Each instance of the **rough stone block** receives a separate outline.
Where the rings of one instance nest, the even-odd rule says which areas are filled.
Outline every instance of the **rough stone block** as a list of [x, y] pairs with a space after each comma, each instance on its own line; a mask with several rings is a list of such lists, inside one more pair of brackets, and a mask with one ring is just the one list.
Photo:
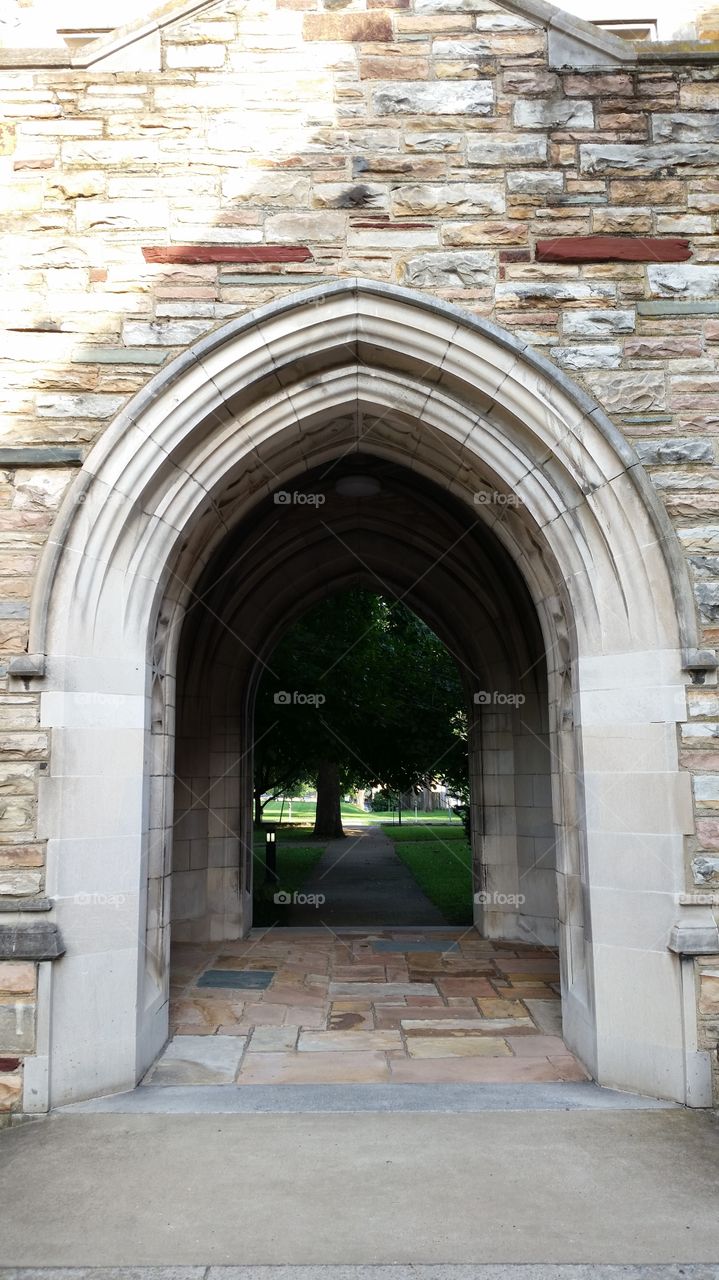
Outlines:
[[492, 284], [496, 274], [496, 266], [494, 254], [486, 251], [469, 251], [462, 252], [427, 254], [410, 260], [404, 264], [403, 279], [407, 285], [416, 287], [469, 288]]
[[719, 266], [705, 266], [697, 264], [682, 266], [649, 265], [647, 273], [651, 292], [661, 297], [714, 298], [719, 292]]
[[388, 83], [373, 93], [374, 111], [380, 116], [399, 114], [430, 115], [488, 115], [492, 111], [494, 99], [492, 80], [481, 80], [472, 82], [443, 80], [442, 82]]
[[469, 183], [453, 183], [438, 185], [405, 185], [397, 187], [392, 195], [392, 211], [395, 216], [413, 215], [451, 217], [471, 216], [502, 213], [505, 207], [504, 192], [500, 186]]
[[303, 20], [303, 38], [307, 41], [361, 42], [365, 43], [388, 42], [393, 40], [392, 23], [390, 13], [380, 10], [365, 13], [359, 12], [331, 13], [307, 13]]
[[563, 332], [566, 337], [586, 338], [591, 337], [605, 337], [612, 335], [633, 332], [636, 322], [634, 309], [620, 309], [618, 310], [568, 310], [564, 312], [562, 319]]
[[14, 1110], [20, 1105], [22, 1094], [22, 1076], [19, 1070], [8, 1072], [0, 1070], [0, 1111], [6, 1112]]
[[530, 128], [553, 129], [562, 128], [571, 129], [594, 128], [594, 110], [591, 102], [576, 99], [568, 100], [562, 97], [551, 99], [521, 100], [515, 104], [513, 111], [513, 124], [520, 128]]
[[525, 195], [529, 197], [542, 196], [555, 196], [561, 194], [564, 189], [564, 174], [556, 172], [537, 170], [532, 170], [508, 172], [506, 180], [508, 193], [515, 195]]
[[704, 167], [716, 168], [719, 161], [719, 146], [698, 142], [655, 145], [627, 144], [581, 144], [580, 149], [580, 170], [584, 173], [610, 173], [632, 172], [643, 177], [677, 166]]
[[0, 1003], [0, 1053], [12, 1053], [27, 1054], [34, 1050], [34, 1035], [35, 1009], [34, 1004], [26, 1001], [15, 1000], [10, 1003]]
[[719, 112], [704, 111], [695, 113], [665, 113], [657, 112], [652, 114], [652, 131], [655, 142], [683, 142], [706, 141], [715, 144], [719, 138]]
[[674, 438], [662, 440], [639, 440], [634, 442], [634, 446], [641, 461], [646, 465], [679, 465], [689, 463], [703, 463], [714, 464], [714, 451], [711, 442], [689, 438]]
[[1, 961], [0, 966], [0, 996], [33, 994], [35, 990], [36, 974], [36, 965], [31, 962], [23, 962]]
[[[0, 870], [0, 895], [16, 897], [32, 896], [40, 891], [41, 883], [41, 872], [30, 870]], [[0, 830], [20, 831], [24, 827], [31, 827], [34, 807], [31, 801], [28, 806], [24, 808], [16, 804], [0, 803]]]
[[547, 161], [547, 139], [541, 136], [516, 134], [503, 137], [493, 134], [476, 141], [470, 141], [467, 150], [468, 165], [493, 167], [520, 164], [532, 164]]
[[586, 375], [589, 388], [609, 414], [620, 411], [636, 412], [665, 407], [665, 397], [664, 378], [662, 373], [650, 371], [627, 373], [590, 373]]

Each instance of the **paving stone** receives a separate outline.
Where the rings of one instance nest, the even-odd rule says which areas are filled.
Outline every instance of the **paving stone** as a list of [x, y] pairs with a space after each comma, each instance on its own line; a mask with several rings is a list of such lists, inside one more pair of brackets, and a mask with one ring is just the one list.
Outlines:
[[361, 1052], [367, 1050], [384, 1051], [403, 1047], [399, 1031], [387, 1030], [376, 1030], [362, 1031], [358, 1030], [317, 1032], [303, 1030], [300, 1035], [297, 1047], [299, 1051], [310, 1052]]
[[306, 1084], [335, 1083], [368, 1083], [389, 1081], [389, 1069], [384, 1053], [367, 1051], [354, 1053], [341, 1052], [321, 1053], [267, 1053], [248, 1055], [244, 1061], [237, 1081], [238, 1085], [251, 1084], [291, 1083]]
[[247, 990], [264, 990], [269, 986], [275, 975], [273, 970], [237, 971], [225, 969], [210, 969], [201, 975], [197, 983], [198, 988], [210, 987], [215, 988], [229, 988]]
[[233, 1083], [246, 1041], [244, 1037], [210, 1036], [177, 1036], [171, 1040], [156, 1064], [142, 1083], [156, 1085], [219, 1084]]
[[477, 1035], [442, 1036], [438, 1035], [426, 1036], [419, 1035], [408, 1038], [407, 1046], [410, 1057], [415, 1058], [471, 1057], [508, 1055], [511, 1051], [506, 1041], [497, 1037], [484, 1037]]

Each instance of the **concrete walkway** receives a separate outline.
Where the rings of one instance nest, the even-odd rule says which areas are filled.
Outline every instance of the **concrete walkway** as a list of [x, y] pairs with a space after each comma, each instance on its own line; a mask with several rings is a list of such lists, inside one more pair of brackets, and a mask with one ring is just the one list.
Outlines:
[[[0, 1265], [7, 1267], [198, 1266], [237, 1264], [484, 1264], [625, 1264], [712, 1263], [719, 1258], [718, 1172], [719, 1132], [711, 1115], [674, 1110], [494, 1112], [456, 1115], [401, 1114], [223, 1115], [60, 1115], [0, 1132]], [[482, 1271], [471, 1269], [461, 1280], [481, 1280]]]
[[440, 925], [446, 923], [442, 914], [424, 893], [411, 873], [395, 852], [394, 845], [378, 826], [348, 829], [345, 839], [331, 841], [302, 890], [306, 895], [321, 895], [325, 898], [320, 911], [313, 905], [294, 904], [286, 922], [291, 926], [315, 926], [319, 916], [331, 927], [341, 926]]

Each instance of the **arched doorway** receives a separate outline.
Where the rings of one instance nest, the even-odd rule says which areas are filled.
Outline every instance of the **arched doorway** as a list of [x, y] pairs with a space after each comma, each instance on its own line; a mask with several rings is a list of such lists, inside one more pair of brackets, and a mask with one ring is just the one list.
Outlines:
[[[32, 648], [48, 655], [42, 719], [53, 731], [53, 757], [40, 803], [50, 869], [68, 953], [55, 977], [51, 1016], [51, 1096], [54, 1103], [133, 1085], [166, 1039], [174, 778], [188, 741], [205, 752], [208, 783], [223, 780], [239, 837], [215, 833], [213, 880], [222, 908], [209, 926], [236, 937], [249, 927], [248, 841], [253, 665], [297, 600], [298, 580], [305, 598], [357, 573], [362, 550], [366, 574], [390, 572], [396, 591], [408, 592], [455, 644], [458, 636], [485, 692], [525, 693], [524, 720], [494, 706], [482, 714], [475, 795], [485, 821], [476, 851], [481, 874], [496, 888], [512, 885], [529, 842], [548, 838], [531, 826], [543, 804], [520, 805], [501, 780], [537, 777], [537, 796], [550, 794], [566, 1040], [601, 1083], [684, 1100], [697, 1053], [683, 1017], [679, 961], [666, 947], [684, 878], [683, 840], [693, 827], [687, 775], [678, 770], [675, 725], [684, 715], [684, 652], [695, 644], [693, 604], [674, 535], [635, 456], [598, 408], [548, 364], [494, 327], [413, 293], [375, 283], [350, 281], [276, 304], [218, 331], [181, 357], [132, 402], [94, 450], [61, 513], [34, 605]], [[272, 519], [277, 490], [309, 493], [330, 466], [387, 467], [397, 504], [374, 523], [336, 510], [321, 533]], [[493, 909], [478, 923], [495, 936], [517, 936], [517, 914]], [[223, 597], [220, 628], [192, 628], [206, 595]], [[238, 698], [228, 699], [227, 618], [241, 619], [230, 664]], [[428, 558], [443, 578], [421, 585]], [[238, 668], [237, 643], [253, 658]], [[443, 607], [445, 589], [455, 604], [451, 618]], [[77, 907], [78, 889], [92, 899]]]

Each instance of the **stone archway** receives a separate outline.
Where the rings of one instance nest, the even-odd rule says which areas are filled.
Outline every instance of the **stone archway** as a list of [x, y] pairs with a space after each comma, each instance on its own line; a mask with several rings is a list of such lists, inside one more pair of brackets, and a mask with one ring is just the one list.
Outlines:
[[[54, 974], [49, 1015], [50, 1098], [53, 1104], [132, 1086], [163, 1045], [167, 1023], [166, 943], [171, 846], [177, 658], [182, 623], [221, 544], [275, 490], [358, 446], [401, 467], [477, 513], [518, 573], [535, 612], [546, 656], [554, 816], [557, 827], [561, 946], [567, 1040], [601, 1083], [680, 1100], [692, 1099], [707, 1067], [685, 1008], [679, 960], [667, 947], [684, 881], [683, 837], [693, 829], [688, 776], [678, 769], [675, 725], [685, 714], [684, 687], [696, 644], [693, 600], [675, 536], [634, 454], [598, 407], [549, 364], [493, 326], [409, 291], [369, 282], [348, 282], [286, 299], [215, 332], [175, 361], [132, 402], [94, 449], [64, 505], [46, 554], [33, 607], [31, 650], [47, 656], [41, 719], [52, 730], [53, 756], [41, 797], [41, 822], [48, 844], [48, 881], [68, 950]], [[478, 493], [512, 496], [515, 502], [474, 502]]]

